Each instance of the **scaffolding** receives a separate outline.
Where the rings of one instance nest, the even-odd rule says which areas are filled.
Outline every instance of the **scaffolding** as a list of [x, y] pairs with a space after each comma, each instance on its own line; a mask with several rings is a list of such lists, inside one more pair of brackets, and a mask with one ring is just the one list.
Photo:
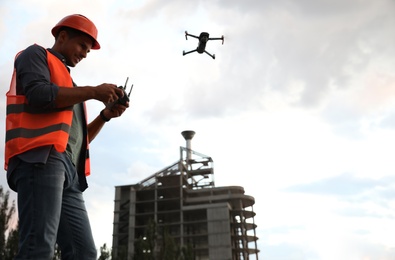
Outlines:
[[213, 161], [211, 157], [199, 153], [192, 150], [187, 138], [187, 147], [180, 147], [180, 160], [134, 185], [117, 186], [115, 190], [114, 218], [113, 229], [113, 260], [129, 260], [136, 259], [143, 254], [150, 255], [154, 259], [162, 259], [169, 245], [178, 248], [178, 255], [173, 259], [218, 260], [237, 260], [258, 259], [259, 251], [257, 247], [256, 225], [254, 221], [255, 213], [252, 208], [255, 203], [254, 197], [244, 194], [244, 187], [234, 186], [215, 187]]

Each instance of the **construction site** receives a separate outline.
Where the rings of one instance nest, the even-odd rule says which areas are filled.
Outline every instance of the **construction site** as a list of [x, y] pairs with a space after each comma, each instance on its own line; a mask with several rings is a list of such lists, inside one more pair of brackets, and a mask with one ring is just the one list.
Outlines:
[[237, 260], [258, 259], [258, 254], [256, 230], [257, 226], [254, 220], [255, 214], [253, 208], [255, 201], [253, 196], [246, 195], [243, 186], [228, 186], [216, 187], [214, 181], [214, 167], [212, 158], [192, 150], [191, 141], [196, 132], [188, 130], [181, 133], [186, 142], [186, 147], [180, 147], [180, 156], [179, 160], [139, 182], [131, 185], [115, 186], [113, 234], [113, 259], [125, 260], [142, 259], [183, 259], [206, 260]]

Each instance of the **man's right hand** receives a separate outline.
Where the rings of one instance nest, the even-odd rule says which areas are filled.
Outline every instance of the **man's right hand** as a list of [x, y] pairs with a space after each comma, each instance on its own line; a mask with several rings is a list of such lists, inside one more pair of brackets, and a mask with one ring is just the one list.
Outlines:
[[91, 86], [81, 87], [72, 87], [74, 88], [66, 87], [59, 87], [58, 93], [55, 99], [55, 107], [60, 108], [71, 106], [88, 100], [93, 99], [100, 101], [106, 104], [112, 103], [117, 100], [124, 95], [124, 91], [113, 84], [104, 83], [95, 87]]
[[123, 97], [124, 93], [123, 89], [118, 88], [116, 84], [110, 84], [104, 83], [95, 87], [95, 99], [101, 101], [106, 104], [111, 103], [117, 100], [122, 97]]

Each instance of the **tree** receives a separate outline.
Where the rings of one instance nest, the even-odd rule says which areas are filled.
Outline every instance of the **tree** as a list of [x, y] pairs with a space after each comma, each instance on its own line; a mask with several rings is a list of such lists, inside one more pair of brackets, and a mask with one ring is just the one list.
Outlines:
[[[186, 246], [180, 247], [174, 238], [169, 231], [169, 227], [167, 226], [158, 227], [154, 220], [150, 219], [144, 231], [144, 235], [139, 237], [134, 244], [133, 260], [151, 260], [155, 259], [170, 260], [191, 260], [195, 259], [194, 252], [192, 245], [189, 242]], [[116, 256], [112, 259], [121, 260], [127, 259], [126, 257], [118, 258]], [[158, 250], [154, 249], [158, 246]]]
[[61, 252], [59, 247], [58, 244], [55, 244], [54, 256], [52, 260], [61, 260]]
[[15, 201], [12, 201], [9, 205], [9, 195], [10, 195], [9, 191], [5, 192], [2, 186], [0, 184], [0, 259], [9, 260], [13, 259], [17, 252], [18, 244], [18, 231], [17, 227], [15, 228], [10, 227], [11, 221], [16, 211], [15, 206]]
[[133, 256], [133, 259], [138, 260], [151, 260], [155, 259], [155, 252], [154, 250], [157, 237], [156, 234], [156, 228], [157, 228], [156, 224], [153, 219], [149, 219], [148, 222], [147, 227], [146, 227], [144, 236], [139, 237], [135, 242], [135, 248]]
[[110, 260], [111, 258], [111, 251], [108, 247], [107, 249], [107, 246], [105, 242], [101, 248], [100, 246], [100, 255], [98, 259], [99, 260]]
[[16, 255], [18, 251], [18, 241], [19, 237], [18, 232], [18, 228], [14, 229], [13, 229], [9, 232], [5, 247], [5, 255], [4, 259], [7, 260], [13, 260]]
[[179, 258], [179, 254], [178, 249], [179, 249], [175, 242], [174, 238], [170, 235], [168, 230], [167, 227], [165, 227], [163, 233], [163, 245], [161, 255], [161, 259], [168, 260], [180, 259]]
[[186, 260], [191, 260], [195, 259], [192, 245], [189, 243], [181, 249], [182, 253], [182, 255], [183, 258], [180, 258]]

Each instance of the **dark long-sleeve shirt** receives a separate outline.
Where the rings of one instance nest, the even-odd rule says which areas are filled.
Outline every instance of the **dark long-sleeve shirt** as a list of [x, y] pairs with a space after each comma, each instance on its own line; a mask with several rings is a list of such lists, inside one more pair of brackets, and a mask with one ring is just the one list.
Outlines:
[[[37, 107], [48, 108], [46, 109], [54, 108], [54, 102], [58, 92], [59, 87], [50, 81], [50, 72], [48, 67], [46, 50], [42, 47], [38, 45], [31, 45], [20, 54], [15, 61], [15, 68], [17, 72], [17, 94], [21, 94], [25, 95], [28, 101], [29, 105]], [[48, 50], [65, 63], [63, 56], [56, 52], [49, 49]]]

